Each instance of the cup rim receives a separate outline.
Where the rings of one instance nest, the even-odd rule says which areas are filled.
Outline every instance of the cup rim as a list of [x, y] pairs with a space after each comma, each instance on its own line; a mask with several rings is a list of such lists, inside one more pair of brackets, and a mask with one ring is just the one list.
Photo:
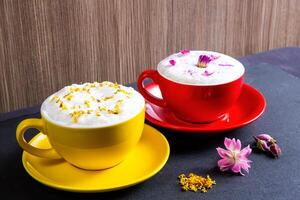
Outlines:
[[[73, 127], [61, 124], [56, 122], [45, 115], [44, 112], [43, 113], [41, 108], [40, 111], [41, 115], [43, 119], [50, 123], [63, 128], [71, 129], [75, 130], [82, 129], [96, 129], [107, 128], [117, 126], [125, 123], [131, 120], [143, 112], [145, 112], [146, 106], [145, 102], [144, 101], [144, 106], [142, 106], [141, 110], [131, 117], [127, 119], [114, 124], [107, 125], [103, 126], [95, 126], [87, 127], [83, 126]], [[40, 107], [42, 108], [42, 106]]]

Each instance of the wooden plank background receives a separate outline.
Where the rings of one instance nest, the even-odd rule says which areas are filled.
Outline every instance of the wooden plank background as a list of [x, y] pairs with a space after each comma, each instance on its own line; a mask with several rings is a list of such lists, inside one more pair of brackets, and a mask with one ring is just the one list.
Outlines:
[[64, 86], [73, 83], [89, 81], [101, 81], [108, 80], [123, 83], [134, 82], [141, 71], [148, 68], [154, 68], [161, 59], [172, 53], [184, 48], [193, 49], [207, 49], [222, 52], [234, 56], [240, 56], [279, 47], [294, 46], [300, 46], [300, 0], [294, 0], [97, 0], [0, 0], [0, 112], [5, 112], [29, 106], [40, 104], [44, 98]]

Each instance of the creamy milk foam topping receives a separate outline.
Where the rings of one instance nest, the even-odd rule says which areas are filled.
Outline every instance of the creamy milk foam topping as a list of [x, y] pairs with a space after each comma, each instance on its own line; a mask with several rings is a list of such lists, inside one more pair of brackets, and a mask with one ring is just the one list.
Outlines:
[[159, 73], [166, 78], [179, 83], [197, 85], [215, 85], [227, 83], [235, 80], [239, 78], [243, 75], [245, 70], [243, 66], [240, 62], [233, 58], [229, 56], [220, 53], [208, 51], [192, 51], [185, 50], [174, 54], [166, 58], [159, 63], [157, 67]]
[[41, 111], [44, 116], [58, 124], [70, 127], [98, 127], [116, 124], [131, 118], [139, 113], [145, 105], [144, 98], [136, 91], [132, 88], [123, 86], [116, 83], [106, 82], [99, 83], [95, 81], [94, 83], [74, 84], [63, 88], [46, 99], [42, 105]]

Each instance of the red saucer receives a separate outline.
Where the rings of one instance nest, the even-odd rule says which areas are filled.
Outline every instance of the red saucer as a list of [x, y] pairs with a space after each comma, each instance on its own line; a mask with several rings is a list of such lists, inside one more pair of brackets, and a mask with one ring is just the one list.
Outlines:
[[[154, 124], [162, 127], [179, 131], [194, 132], [202, 133], [215, 132], [223, 132], [231, 130], [245, 126], [251, 123], [260, 117], [263, 113], [266, 107], [266, 102], [264, 96], [258, 91], [254, 88], [249, 85], [244, 84], [241, 94], [237, 102], [231, 109], [229, 113], [225, 114], [223, 118], [217, 121], [211, 123], [203, 124], [199, 124], [186, 122], [179, 119], [167, 108], [163, 108], [150, 103], [151, 102], [146, 102], [146, 119]], [[158, 85], [153, 82], [145, 86], [145, 87], [149, 92], [156, 96], [161, 98], [161, 93]]]

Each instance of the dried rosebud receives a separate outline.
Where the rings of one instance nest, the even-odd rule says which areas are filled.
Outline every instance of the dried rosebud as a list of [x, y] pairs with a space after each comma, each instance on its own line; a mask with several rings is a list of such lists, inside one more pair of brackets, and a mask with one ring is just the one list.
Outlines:
[[256, 144], [257, 148], [263, 151], [269, 151], [270, 149], [266, 141], [265, 140], [261, 140], [256, 138]]
[[202, 68], [206, 68], [210, 61], [211, 62], [212, 60], [209, 56], [205, 55], [200, 55], [198, 59], [197, 67]]
[[263, 140], [266, 141], [266, 142], [271, 144], [276, 143], [276, 140], [274, 138], [267, 134], [261, 134], [257, 136], [256, 135], [255, 139]]
[[282, 153], [281, 149], [278, 144], [275, 143], [270, 146], [270, 151], [275, 158], [278, 158]]

